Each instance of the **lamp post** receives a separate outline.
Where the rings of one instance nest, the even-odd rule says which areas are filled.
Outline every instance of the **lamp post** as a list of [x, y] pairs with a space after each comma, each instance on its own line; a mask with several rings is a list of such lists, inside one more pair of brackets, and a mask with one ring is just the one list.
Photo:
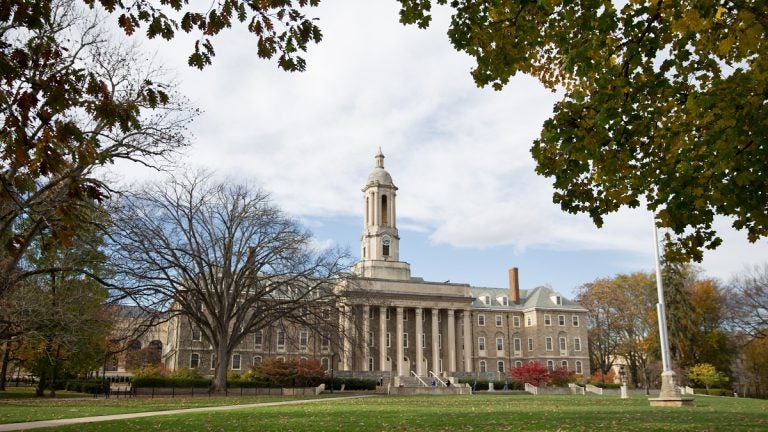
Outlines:
[[655, 268], [658, 300], [657, 307], [661, 353], [663, 370], [661, 374], [661, 388], [659, 397], [650, 399], [651, 406], [683, 406], [692, 404], [692, 398], [682, 398], [677, 388], [676, 375], [671, 366], [667, 329], [663, 285], [662, 281], [658, 237], [655, 219], [655, 214], [652, 221], [653, 227], [654, 250], [655, 256]]
[[336, 353], [332, 353], [331, 358], [331, 363], [330, 368], [331, 366], [331, 386], [330, 393], [333, 393], [334, 391], [334, 368], [335, 370], [334, 363], [334, 359], [336, 355]]

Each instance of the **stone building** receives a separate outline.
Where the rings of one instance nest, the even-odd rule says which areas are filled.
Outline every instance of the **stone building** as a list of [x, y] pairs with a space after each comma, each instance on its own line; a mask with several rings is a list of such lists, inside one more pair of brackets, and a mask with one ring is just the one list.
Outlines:
[[[354, 281], [348, 287], [345, 304], [336, 306], [340, 312], [332, 317], [341, 321], [333, 335], [314, 328], [296, 328], [277, 325], [256, 333], [245, 341], [229, 361], [231, 370], [243, 372], [267, 357], [298, 358], [316, 358], [327, 369], [333, 368], [336, 373], [388, 377], [413, 375], [472, 376], [499, 378], [511, 367], [536, 360], [552, 368], [564, 366], [578, 374], [588, 375], [590, 371], [587, 343], [586, 310], [547, 286], [524, 290], [519, 289], [517, 268], [509, 269], [509, 286], [504, 288], [474, 287], [468, 284], [426, 281], [411, 275], [410, 265], [400, 259], [396, 208], [397, 188], [384, 166], [384, 155], [379, 151], [375, 158], [375, 166], [362, 190], [364, 210], [360, 261], [353, 267]], [[199, 368], [203, 374], [211, 374], [215, 360], [210, 346], [184, 317], [166, 323], [163, 359], [166, 367], [172, 369], [184, 367]]]

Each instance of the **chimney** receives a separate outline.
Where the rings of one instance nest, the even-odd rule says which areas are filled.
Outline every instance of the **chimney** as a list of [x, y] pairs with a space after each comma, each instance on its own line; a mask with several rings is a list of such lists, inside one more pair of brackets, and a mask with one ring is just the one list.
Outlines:
[[518, 267], [513, 267], [508, 270], [509, 276], [509, 296], [510, 302], [515, 304], [519, 304], [520, 298], [519, 284], [518, 271]]

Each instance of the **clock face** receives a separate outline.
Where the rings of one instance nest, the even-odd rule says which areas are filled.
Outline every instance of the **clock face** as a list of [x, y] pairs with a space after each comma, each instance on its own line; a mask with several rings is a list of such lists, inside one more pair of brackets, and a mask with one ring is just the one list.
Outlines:
[[382, 244], [385, 246], [389, 246], [391, 242], [390, 236], [386, 235], [382, 237]]

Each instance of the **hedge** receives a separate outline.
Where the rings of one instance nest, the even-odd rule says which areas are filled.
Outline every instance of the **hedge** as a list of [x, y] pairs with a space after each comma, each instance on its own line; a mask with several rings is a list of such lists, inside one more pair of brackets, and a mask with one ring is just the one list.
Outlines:
[[[489, 383], [493, 381], [494, 390], [503, 390], [506, 381], [497, 381], [477, 380], [469, 378], [462, 378], [457, 381], [462, 384], [468, 384], [471, 388], [472, 386], [474, 391], [485, 391], [489, 390]], [[524, 390], [524, 384], [519, 383], [516, 381], [510, 380], [506, 382], [508, 390]]]
[[694, 394], [699, 394], [715, 396], [733, 396], [733, 391], [728, 389], [715, 388], [711, 388], [708, 390], [705, 388], [694, 388]]
[[589, 384], [599, 388], [608, 389], [620, 389], [622, 385], [623, 384], [615, 383], [610, 383], [590, 382]]
[[[376, 380], [372, 379], [348, 378], [333, 378], [333, 390], [340, 390], [343, 384], [346, 390], [375, 390], [376, 386]], [[331, 390], [331, 379], [326, 377], [325, 384], [327, 389]]]
[[210, 386], [211, 380], [202, 378], [197, 379], [181, 378], [148, 377], [147, 377], [142, 378], [134, 378], [131, 382], [132, 387], [139, 388], [206, 388]]

